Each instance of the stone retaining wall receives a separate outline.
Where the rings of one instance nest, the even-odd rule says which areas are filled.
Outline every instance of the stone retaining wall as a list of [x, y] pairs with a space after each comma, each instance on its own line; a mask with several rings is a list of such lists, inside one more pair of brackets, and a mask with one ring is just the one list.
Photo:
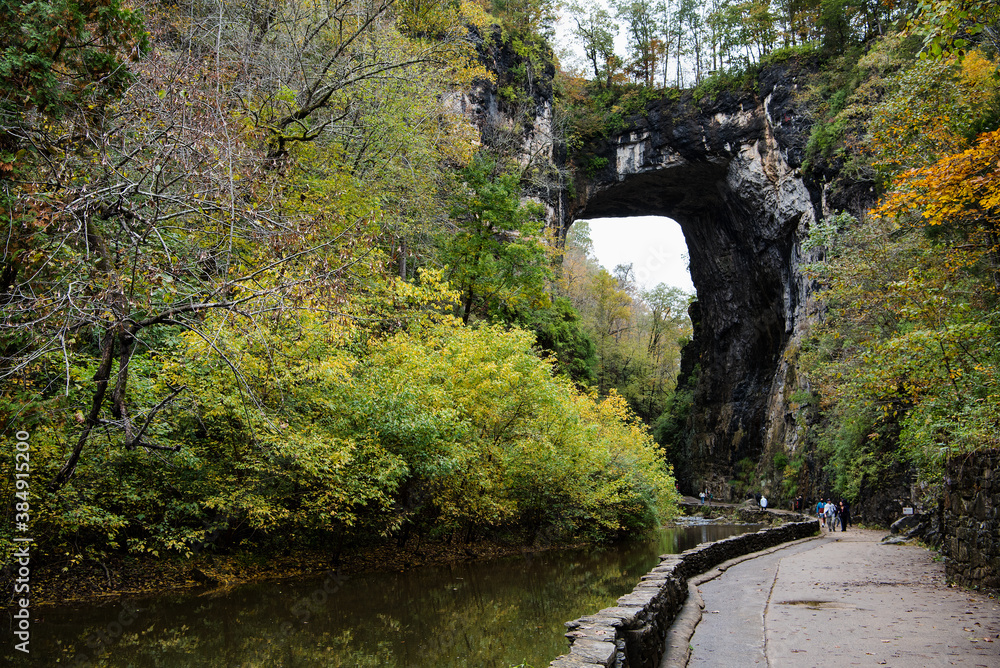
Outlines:
[[644, 576], [632, 592], [618, 599], [617, 605], [567, 623], [570, 652], [550, 662], [550, 668], [657, 668], [664, 651], [666, 633], [687, 597], [687, 579], [730, 559], [816, 534], [819, 528], [818, 521], [814, 519], [790, 523], [697, 546], [678, 555], [662, 555], [661, 563]]
[[952, 459], [947, 466], [943, 500], [943, 535], [942, 550], [946, 557], [946, 572], [949, 579], [961, 585], [989, 592], [1000, 592], [1000, 450], [994, 449]]

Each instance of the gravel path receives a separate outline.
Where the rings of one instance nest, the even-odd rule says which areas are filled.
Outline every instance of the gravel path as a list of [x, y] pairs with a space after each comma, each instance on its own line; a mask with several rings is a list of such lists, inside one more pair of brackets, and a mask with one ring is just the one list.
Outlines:
[[721, 575], [709, 573], [696, 583], [704, 603], [702, 618], [690, 640], [691, 656], [688, 665], [709, 668], [768, 666], [775, 668], [870, 666], [895, 666], [902, 668], [949, 666], [1000, 668], [1000, 601], [945, 584], [943, 563], [932, 560], [935, 554], [915, 545], [880, 545], [884, 531], [848, 530], [797, 542], [724, 567]]

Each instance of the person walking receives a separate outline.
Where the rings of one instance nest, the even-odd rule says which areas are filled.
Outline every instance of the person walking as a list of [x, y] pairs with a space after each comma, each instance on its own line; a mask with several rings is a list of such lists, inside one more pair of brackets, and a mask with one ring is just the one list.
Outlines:
[[847, 526], [851, 525], [850, 504], [845, 498], [840, 501], [840, 510], [841, 532], [846, 531]]
[[699, 495], [701, 503], [701, 505], [705, 505], [706, 493], [703, 489], [703, 491], [701, 491]]
[[828, 531], [835, 531], [837, 516], [837, 509], [830, 499], [827, 500], [824, 506], [824, 512]]
[[766, 510], [768, 501], [767, 500], [766, 496], [762, 493], [760, 500], [760, 505], [761, 509]]

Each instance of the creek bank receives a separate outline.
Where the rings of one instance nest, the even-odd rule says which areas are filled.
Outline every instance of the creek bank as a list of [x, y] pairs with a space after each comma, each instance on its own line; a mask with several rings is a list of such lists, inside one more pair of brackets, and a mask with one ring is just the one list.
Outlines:
[[736, 524], [748, 524], [777, 525], [802, 517], [799, 513], [774, 508], [762, 509], [755, 502], [748, 500], [741, 504], [723, 503], [715, 502], [702, 504], [698, 502], [682, 502], [679, 507], [686, 517], [677, 520], [679, 524], [686, 520], [698, 519], [708, 522], [722, 522]]
[[688, 579], [728, 560], [816, 534], [819, 529], [818, 521], [801, 515], [784, 524], [697, 546], [678, 555], [662, 555], [660, 564], [643, 576], [632, 592], [619, 598], [616, 605], [566, 623], [569, 630], [566, 635], [571, 644], [569, 653], [550, 662], [550, 668], [580, 668], [599, 666], [606, 668], [643, 668], [657, 666], [664, 652], [667, 631], [681, 609], [688, 595]]
[[[314, 548], [297, 550], [291, 555], [276, 555], [269, 553], [201, 554], [189, 559], [180, 558], [164, 559], [114, 556], [101, 562], [91, 561], [77, 564], [63, 573], [64, 562], [47, 563], [31, 573], [32, 607], [88, 602], [123, 596], [147, 595], [204, 588], [225, 588], [248, 583], [304, 577], [334, 571], [345, 576], [384, 571], [403, 571], [425, 566], [484, 560], [510, 556], [584, 547], [585, 541], [531, 545], [482, 540], [466, 544], [451, 544], [447, 542], [412, 542], [403, 547], [390, 543], [343, 553], [339, 561], [332, 559], [329, 551]], [[12, 592], [11, 577], [3, 571], [0, 575], [0, 585], [8, 592]]]

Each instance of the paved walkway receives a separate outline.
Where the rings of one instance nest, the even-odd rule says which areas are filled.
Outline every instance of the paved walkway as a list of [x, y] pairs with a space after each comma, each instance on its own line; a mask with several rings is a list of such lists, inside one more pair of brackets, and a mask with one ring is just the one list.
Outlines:
[[797, 542], [730, 565], [721, 575], [709, 573], [696, 582], [704, 604], [703, 616], [690, 640], [691, 656], [688, 665], [709, 668], [764, 666], [775, 668], [870, 666], [895, 666], [899, 668], [954, 666], [1000, 668], [1000, 601], [945, 584], [943, 563], [933, 561], [934, 554], [916, 545], [880, 545], [885, 531], [847, 530]]

